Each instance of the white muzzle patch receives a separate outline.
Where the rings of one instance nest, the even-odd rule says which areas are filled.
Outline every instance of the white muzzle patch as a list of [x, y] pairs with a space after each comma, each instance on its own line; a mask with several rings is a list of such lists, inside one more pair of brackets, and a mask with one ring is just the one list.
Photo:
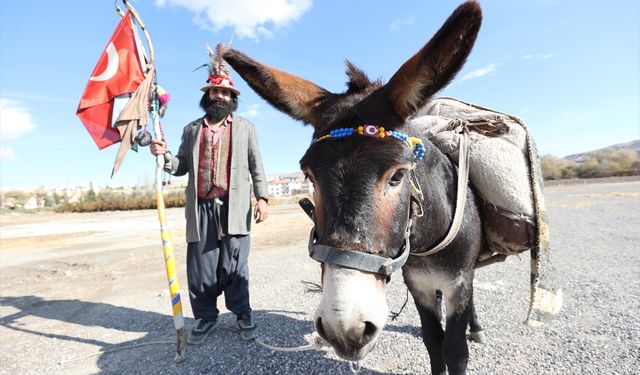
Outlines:
[[323, 279], [323, 294], [315, 315], [316, 326], [320, 324], [319, 332], [334, 348], [339, 356], [351, 360], [358, 360], [366, 355], [384, 327], [388, 314], [388, 308], [386, 302], [386, 282], [374, 274], [333, 265], [325, 264]]

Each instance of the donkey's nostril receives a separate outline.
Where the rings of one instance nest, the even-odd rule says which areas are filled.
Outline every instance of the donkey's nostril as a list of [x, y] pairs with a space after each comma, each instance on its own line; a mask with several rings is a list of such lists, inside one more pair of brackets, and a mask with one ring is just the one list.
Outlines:
[[363, 324], [365, 324], [364, 332], [363, 333], [363, 337], [366, 341], [370, 341], [371, 340], [375, 337], [378, 332], [378, 328], [372, 323], [368, 321], [367, 321]]
[[327, 340], [327, 337], [322, 324], [322, 318], [318, 317], [316, 321], [315, 320], [315, 325], [316, 331], [323, 339]]
[[355, 343], [357, 343], [362, 346], [366, 345], [373, 340], [378, 332], [378, 328], [371, 322], [367, 321], [367, 322], [360, 323], [354, 326], [350, 329], [348, 334], [350, 339]]

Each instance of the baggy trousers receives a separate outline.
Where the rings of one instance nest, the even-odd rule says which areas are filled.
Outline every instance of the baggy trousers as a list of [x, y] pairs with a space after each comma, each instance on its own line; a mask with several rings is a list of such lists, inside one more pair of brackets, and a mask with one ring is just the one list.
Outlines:
[[219, 217], [222, 225], [218, 226], [216, 214], [216, 203], [212, 200], [198, 200], [198, 209], [200, 232], [200, 242], [187, 243], [187, 272], [190, 300], [193, 314], [195, 319], [205, 319], [212, 320], [218, 317], [217, 298], [224, 292], [226, 308], [236, 315], [250, 314], [248, 256], [250, 248], [250, 240], [249, 235], [232, 236], [226, 234], [219, 239], [217, 234], [220, 226], [225, 233], [227, 226], [227, 212], [228, 200], [221, 198], [223, 204], [219, 208]]

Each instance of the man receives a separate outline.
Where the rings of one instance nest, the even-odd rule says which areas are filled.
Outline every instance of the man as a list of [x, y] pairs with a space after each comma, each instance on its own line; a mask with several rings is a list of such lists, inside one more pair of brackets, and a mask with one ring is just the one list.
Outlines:
[[248, 257], [250, 245], [249, 233], [251, 224], [251, 179], [257, 204], [253, 215], [257, 224], [268, 218], [268, 189], [261, 159], [254, 125], [244, 118], [233, 114], [237, 107], [237, 98], [240, 93], [234, 87], [224, 61], [210, 51], [209, 75], [200, 104], [206, 115], [190, 123], [184, 129], [178, 153], [174, 156], [168, 151], [164, 140], [154, 140], [150, 148], [153, 155], [164, 154], [165, 170], [178, 177], [188, 173], [188, 182], [185, 193], [187, 256], [187, 271], [190, 300], [195, 322], [188, 339], [189, 344], [200, 344], [216, 325], [219, 311], [215, 302], [224, 290], [226, 308], [235, 314], [242, 338], [249, 341], [255, 338], [255, 326], [252, 320], [248, 286]]

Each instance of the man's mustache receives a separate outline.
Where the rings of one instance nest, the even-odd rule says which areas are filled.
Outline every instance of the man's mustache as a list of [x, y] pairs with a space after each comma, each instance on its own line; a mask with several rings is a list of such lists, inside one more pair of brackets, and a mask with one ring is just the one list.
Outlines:
[[232, 103], [223, 101], [217, 100], [213, 100], [208, 103], [208, 108], [216, 110], [231, 108], [231, 104]]

